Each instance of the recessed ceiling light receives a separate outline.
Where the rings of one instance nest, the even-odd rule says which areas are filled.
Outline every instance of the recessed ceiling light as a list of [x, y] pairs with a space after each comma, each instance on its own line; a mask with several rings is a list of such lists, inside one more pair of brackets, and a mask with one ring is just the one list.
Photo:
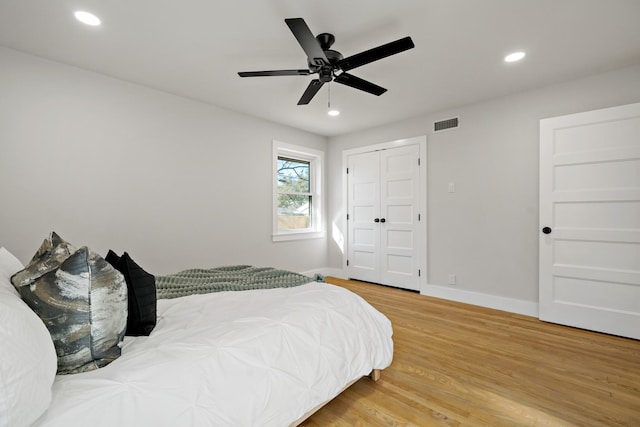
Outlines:
[[331, 110], [329, 110], [327, 114], [330, 116], [334, 117], [339, 115], [340, 113], [340, 111], [333, 109]]
[[519, 51], [518, 52], [514, 52], [506, 56], [504, 59], [505, 62], [516, 62], [521, 60], [526, 56], [525, 52]]
[[74, 14], [75, 18], [79, 21], [87, 25], [94, 26], [99, 26], [101, 23], [100, 19], [96, 16], [95, 15], [85, 11], [75, 11]]

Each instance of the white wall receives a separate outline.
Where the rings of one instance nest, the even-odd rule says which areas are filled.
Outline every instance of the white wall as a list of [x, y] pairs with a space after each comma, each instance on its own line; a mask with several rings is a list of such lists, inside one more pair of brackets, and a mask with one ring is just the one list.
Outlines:
[[118, 252], [126, 251], [146, 269], [154, 274], [165, 274], [192, 267], [209, 267], [231, 264], [271, 265], [296, 271], [305, 271], [326, 267], [327, 239], [271, 243], [271, 139], [326, 150], [326, 138], [104, 76], [0, 47], [0, 243], [26, 263], [51, 229], [77, 246], [86, 245], [104, 255], [110, 247]]
[[[538, 168], [539, 120], [543, 118], [631, 103], [640, 101], [640, 65], [579, 80], [424, 116], [357, 133], [330, 138], [327, 162], [329, 169], [329, 221], [341, 226], [346, 211], [342, 199], [342, 150], [419, 135], [428, 135], [428, 288], [425, 293], [505, 308], [511, 304], [522, 305], [514, 310], [534, 315], [538, 296]], [[460, 128], [435, 134], [431, 132], [433, 121], [460, 116]], [[342, 254], [336, 242], [329, 241], [329, 261], [332, 268], [342, 268]], [[457, 276], [457, 286], [446, 285], [449, 273]], [[455, 182], [456, 193], [448, 193], [448, 182]]]
[[[424, 134], [428, 136], [428, 283], [431, 290], [453, 298], [482, 300], [482, 295], [504, 298], [503, 304], [538, 301], [538, 122], [542, 118], [640, 101], [640, 65], [554, 86], [411, 119], [395, 124], [329, 139], [308, 133], [17, 52], [0, 47], [0, 242], [26, 263], [46, 235], [53, 229], [75, 245], [87, 245], [102, 254], [108, 249], [128, 252], [154, 274], [165, 274], [185, 268], [237, 264], [272, 265], [297, 271], [342, 267], [342, 254], [334, 241], [325, 239], [271, 243], [271, 140], [275, 139], [327, 151], [328, 229], [342, 224], [342, 150]], [[461, 128], [437, 134], [430, 133], [433, 121], [459, 115]], [[446, 284], [448, 274], [457, 274], [458, 284], [452, 287]], [[447, 193], [447, 183], [455, 181], [457, 193]]]

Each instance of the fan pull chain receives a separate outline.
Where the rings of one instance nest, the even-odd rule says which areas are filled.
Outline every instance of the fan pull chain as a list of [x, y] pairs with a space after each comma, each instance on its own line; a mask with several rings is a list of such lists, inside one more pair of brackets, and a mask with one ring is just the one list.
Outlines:
[[330, 82], [327, 84], [328, 88], [328, 109], [327, 114], [330, 116], [334, 117], [339, 115], [341, 113], [337, 110], [332, 110], [331, 107], [331, 87], [330, 83], [332, 82]]

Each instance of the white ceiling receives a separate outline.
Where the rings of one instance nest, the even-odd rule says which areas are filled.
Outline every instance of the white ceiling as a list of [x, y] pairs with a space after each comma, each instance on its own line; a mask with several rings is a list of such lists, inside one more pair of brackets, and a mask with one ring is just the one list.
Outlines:
[[[202, 0], [0, 0], [0, 45], [280, 123], [329, 137], [512, 93], [640, 63], [640, 0], [232, 0], [228, 1]], [[303, 17], [314, 34], [328, 31], [337, 37], [333, 48], [346, 56], [410, 35], [416, 48], [353, 70], [353, 74], [389, 89], [380, 98], [339, 84], [331, 84], [331, 103], [343, 113], [337, 118], [328, 117], [326, 84], [307, 107], [295, 105], [313, 76], [239, 78], [237, 71], [306, 68], [306, 56], [283, 20], [292, 17]], [[81, 8], [101, 17], [103, 25], [95, 29], [76, 22], [71, 13]], [[528, 56], [518, 64], [505, 64], [502, 57], [515, 50], [525, 50]]]

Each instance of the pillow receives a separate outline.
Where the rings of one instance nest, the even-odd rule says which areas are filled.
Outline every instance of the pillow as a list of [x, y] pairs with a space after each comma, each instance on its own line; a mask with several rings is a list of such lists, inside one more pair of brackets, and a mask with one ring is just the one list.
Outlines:
[[[18, 293], [12, 285], [9, 279], [14, 273], [24, 268], [23, 264], [12, 254], [8, 250], [3, 247], [0, 247], [0, 291], [5, 291], [13, 294], [19, 297]], [[3, 280], [6, 276], [7, 280]]]
[[53, 342], [44, 324], [38, 317], [20, 298], [10, 281], [10, 275], [23, 268], [22, 263], [3, 247], [0, 247], [0, 426], [27, 426], [34, 422], [48, 407], [52, 397], [51, 388], [56, 374], [57, 360]]
[[110, 249], [105, 259], [119, 271], [123, 274], [128, 287], [128, 314], [126, 331], [126, 335], [131, 336], [148, 336], [152, 331], [156, 325], [157, 313], [157, 301], [155, 277], [141, 268], [125, 251], [121, 258]]
[[106, 256], [105, 255], [105, 260], [115, 267], [116, 263], [120, 260], [120, 256], [116, 254], [113, 250], [109, 249], [109, 250]]
[[11, 280], [13, 284], [29, 282], [31, 278], [38, 277], [54, 270], [77, 249], [64, 240], [53, 231], [48, 238], [44, 240], [40, 247], [29, 263], [26, 268], [14, 274]]
[[50, 237], [45, 241], [27, 267], [13, 276], [11, 280], [23, 299], [40, 317], [48, 329], [56, 349], [58, 369], [58, 374], [68, 374], [89, 371], [105, 366], [120, 356], [121, 352], [120, 345], [124, 337], [127, 313], [127, 289], [123, 276], [101, 257], [86, 247], [71, 252], [73, 247], [53, 232]]

